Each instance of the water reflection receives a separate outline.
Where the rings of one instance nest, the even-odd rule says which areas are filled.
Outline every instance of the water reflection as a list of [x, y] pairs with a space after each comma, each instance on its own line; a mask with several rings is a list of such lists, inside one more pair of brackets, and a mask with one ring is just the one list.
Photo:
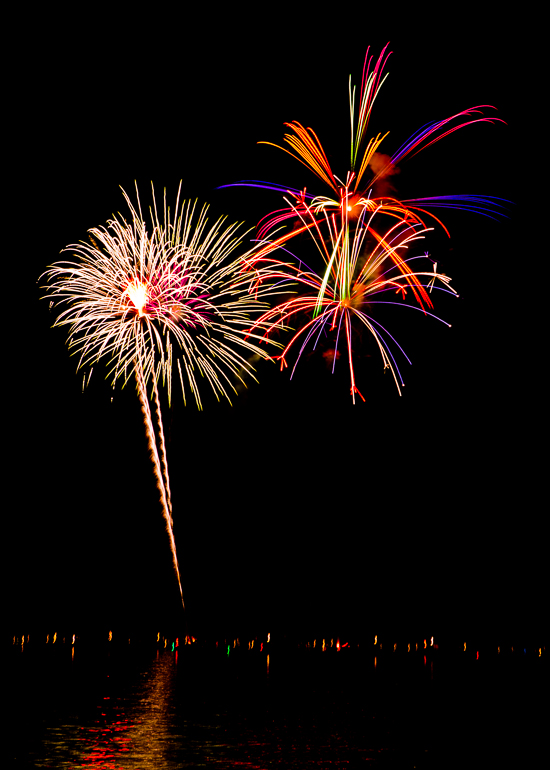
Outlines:
[[[33, 641], [25, 637], [25, 651], [20, 655], [21, 635], [16, 637], [16, 658], [33, 670], [21, 699], [26, 705], [15, 723], [25, 725], [23, 741], [9, 757], [27, 764], [3, 764], [16, 767], [95, 768], [102, 770], [174, 770], [187, 767], [258, 768], [358, 767], [403, 768], [446, 767], [447, 747], [458, 745], [470, 719], [475, 718], [476, 694], [472, 698], [470, 687], [483, 687], [484, 699], [492, 698], [497, 736], [504, 734], [498, 722], [507, 713], [501, 704], [505, 684], [487, 668], [484, 679], [468, 672], [480, 670], [488, 656], [482, 647], [481, 661], [474, 663], [477, 644], [467, 645], [471, 660], [462, 653], [463, 639], [457, 641], [454, 656], [447, 665], [430, 637], [395, 642], [390, 638], [370, 636], [366, 650], [330, 637], [289, 654], [284, 650], [227, 638], [209, 653], [182, 644], [165, 646], [165, 638], [158, 637], [159, 650], [139, 653], [135, 644], [116, 647], [103, 639], [105, 655], [81, 649], [79, 642], [63, 649], [61, 633], [54, 649], [51, 636], [44, 657], [31, 658]], [[462, 701], [457, 693], [464, 674], [469, 682]], [[515, 695], [507, 700], [509, 711], [525, 701]], [[533, 648], [532, 661], [537, 664], [543, 648]], [[498, 659], [506, 665], [507, 646]], [[432, 748], [440, 753], [437, 761], [431, 759]], [[33, 660], [49, 665], [32, 668]]]
[[157, 657], [147, 671], [141, 673], [140, 681], [126, 692], [113, 692], [109, 683], [109, 676], [105, 676], [103, 693], [95, 707], [95, 713], [83, 723], [77, 718], [58, 725], [47, 728], [39, 755], [34, 758], [36, 767], [116, 769], [121, 768], [137, 768], [141, 770], [176, 767], [173, 755], [181, 749], [181, 738], [174, 724], [174, 691], [173, 682], [176, 664], [175, 656], [163, 654]]

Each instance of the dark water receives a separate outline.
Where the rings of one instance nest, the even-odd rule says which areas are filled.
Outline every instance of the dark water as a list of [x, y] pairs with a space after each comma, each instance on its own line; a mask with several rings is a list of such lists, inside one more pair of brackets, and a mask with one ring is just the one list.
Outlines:
[[528, 768], [540, 766], [538, 755], [548, 723], [543, 660], [533, 651], [487, 655], [478, 661], [474, 655], [433, 649], [373, 653], [372, 648], [336, 649], [286, 648], [272, 644], [268, 653], [243, 646], [228, 652], [220, 645], [180, 647], [178, 652], [150, 647], [67, 644], [17, 644], [5, 651], [9, 660], [3, 698], [9, 709], [3, 768], [131, 768], [136, 770], [205, 767], [228, 768], [321, 768], [325, 767], [416, 768]]

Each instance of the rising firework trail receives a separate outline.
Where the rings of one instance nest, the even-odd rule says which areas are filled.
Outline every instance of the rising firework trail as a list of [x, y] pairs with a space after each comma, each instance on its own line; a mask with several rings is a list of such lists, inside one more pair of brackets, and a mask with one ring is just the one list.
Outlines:
[[[263, 323], [256, 321], [258, 334], [248, 332], [250, 325], [268, 306], [261, 301], [262, 291], [252, 296], [249, 292], [252, 273], [243, 269], [257, 248], [235, 256], [246, 234], [239, 234], [239, 224], [225, 226], [223, 218], [208, 227], [207, 206], [198, 211], [196, 203], [180, 201], [181, 183], [174, 209], [168, 208], [165, 192], [160, 216], [154, 193], [148, 220], [143, 215], [137, 187], [137, 207], [124, 192], [131, 217], [114, 216], [105, 226], [89, 230], [89, 241], [66, 247], [76, 261], [55, 262], [44, 274], [48, 283], [46, 297], [58, 312], [54, 326], [69, 326], [68, 348], [78, 356], [78, 369], [90, 367], [100, 360], [108, 364], [108, 378], [114, 386], [135, 377], [152, 461], [183, 606], [183, 594], [174, 536], [169, 478], [158, 388], [159, 381], [165, 386], [170, 403], [172, 394], [172, 375], [175, 367], [185, 403], [189, 389], [198, 408], [203, 409], [199, 385], [212, 390], [218, 400], [237, 392], [235, 382], [247, 375], [254, 377], [253, 368], [243, 353], [269, 358], [265, 348], [255, 344], [263, 332]], [[157, 426], [156, 432], [147, 390], [151, 392]]]

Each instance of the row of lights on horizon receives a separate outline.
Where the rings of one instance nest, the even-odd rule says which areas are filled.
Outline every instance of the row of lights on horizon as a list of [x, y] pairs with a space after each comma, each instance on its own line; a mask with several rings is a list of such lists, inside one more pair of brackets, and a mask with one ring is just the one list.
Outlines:
[[[333, 647], [338, 651], [352, 647], [348, 642], [342, 644], [339, 639], [332, 638], [329, 645], [326, 640], [322, 639], [321, 648], [323, 652]], [[179, 646], [179, 637], [172, 641], [157, 632], [156, 642], [166, 649], [171, 647], [171, 651], [177, 650]], [[26, 634], [26, 640], [25, 635], [13, 637], [13, 644], [23, 647], [30, 642], [30, 634]], [[227, 656], [231, 650], [241, 646], [239, 637], [233, 639], [232, 644], [224, 640], [224, 644], [227, 648]], [[425, 638], [420, 648], [426, 650], [430, 647], [438, 650], [438, 645], [434, 643], [433, 635], [429, 640]], [[57, 632], [46, 635], [46, 644], [55, 644], [58, 640]], [[196, 643], [196, 638], [187, 634], [184, 638], [184, 646]], [[253, 650], [258, 639], [256, 636], [254, 639], [248, 641], [248, 650]], [[384, 644], [378, 641], [378, 636], [374, 635], [374, 646], [382, 650]], [[306, 647], [316, 649], [318, 640], [314, 639], [312, 644], [307, 642]], [[71, 646], [75, 645], [77, 638], [75, 634], [69, 637]], [[110, 643], [113, 639], [113, 634], [110, 629], [106, 638]], [[264, 642], [260, 641], [259, 651], [264, 652]], [[270, 633], [267, 633], [265, 645], [270, 643]], [[538, 657], [542, 656], [543, 647], [538, 647]], [[467, 643], [466, 640], [463, 644], [463, 652], [467, 652]], [[412, 644], [407, 643], [407, 652], [411, 652]], [[396, 652], [398, 645], [394, 642], [392, 651]], [[501, 646], [497, 646], [497, 654], [501, 654]], [[480, 657], [479, 650], [476, 650], [476, 660]], [[61, 643], [65, 645], [67, 637], [63, 637]], [[415, 651], [419, 650], [418, 641], [415, 645]], [[510, 651], [514, 653], [514, 646], [510, 646]], [[528, 649], [524, 648], [522, 652], [526, 653]], [[214, 644], [219, 648], [219, 641]], [[129, 645], [132, 639], [127, 639]]]

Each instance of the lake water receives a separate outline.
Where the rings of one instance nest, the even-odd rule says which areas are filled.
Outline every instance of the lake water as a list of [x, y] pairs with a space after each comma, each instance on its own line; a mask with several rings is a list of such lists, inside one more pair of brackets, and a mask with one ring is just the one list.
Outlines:
[[233, 648], [234, 640], [219, 643], [182, 645], [172, 652], [171, 645], [89, 644], [58, 638], [55, 644], [34, 640], [16, 641], [6, 653], [8, 661], [3, 698], [9, 712], [4, 720], [7, 731], [3, 768], [126, 768], [134, 770], [189, 768], [422, 768], [532, 768], [548, 728], [544, 660], [535, 650], [486, 651], [478, 659], [474, 651], [429, 648], [387, 645], [387, 651], [362, 645], [336, 650], [329, 640], [306, 644], [256, 643], [252, 650], [245, 641]]

